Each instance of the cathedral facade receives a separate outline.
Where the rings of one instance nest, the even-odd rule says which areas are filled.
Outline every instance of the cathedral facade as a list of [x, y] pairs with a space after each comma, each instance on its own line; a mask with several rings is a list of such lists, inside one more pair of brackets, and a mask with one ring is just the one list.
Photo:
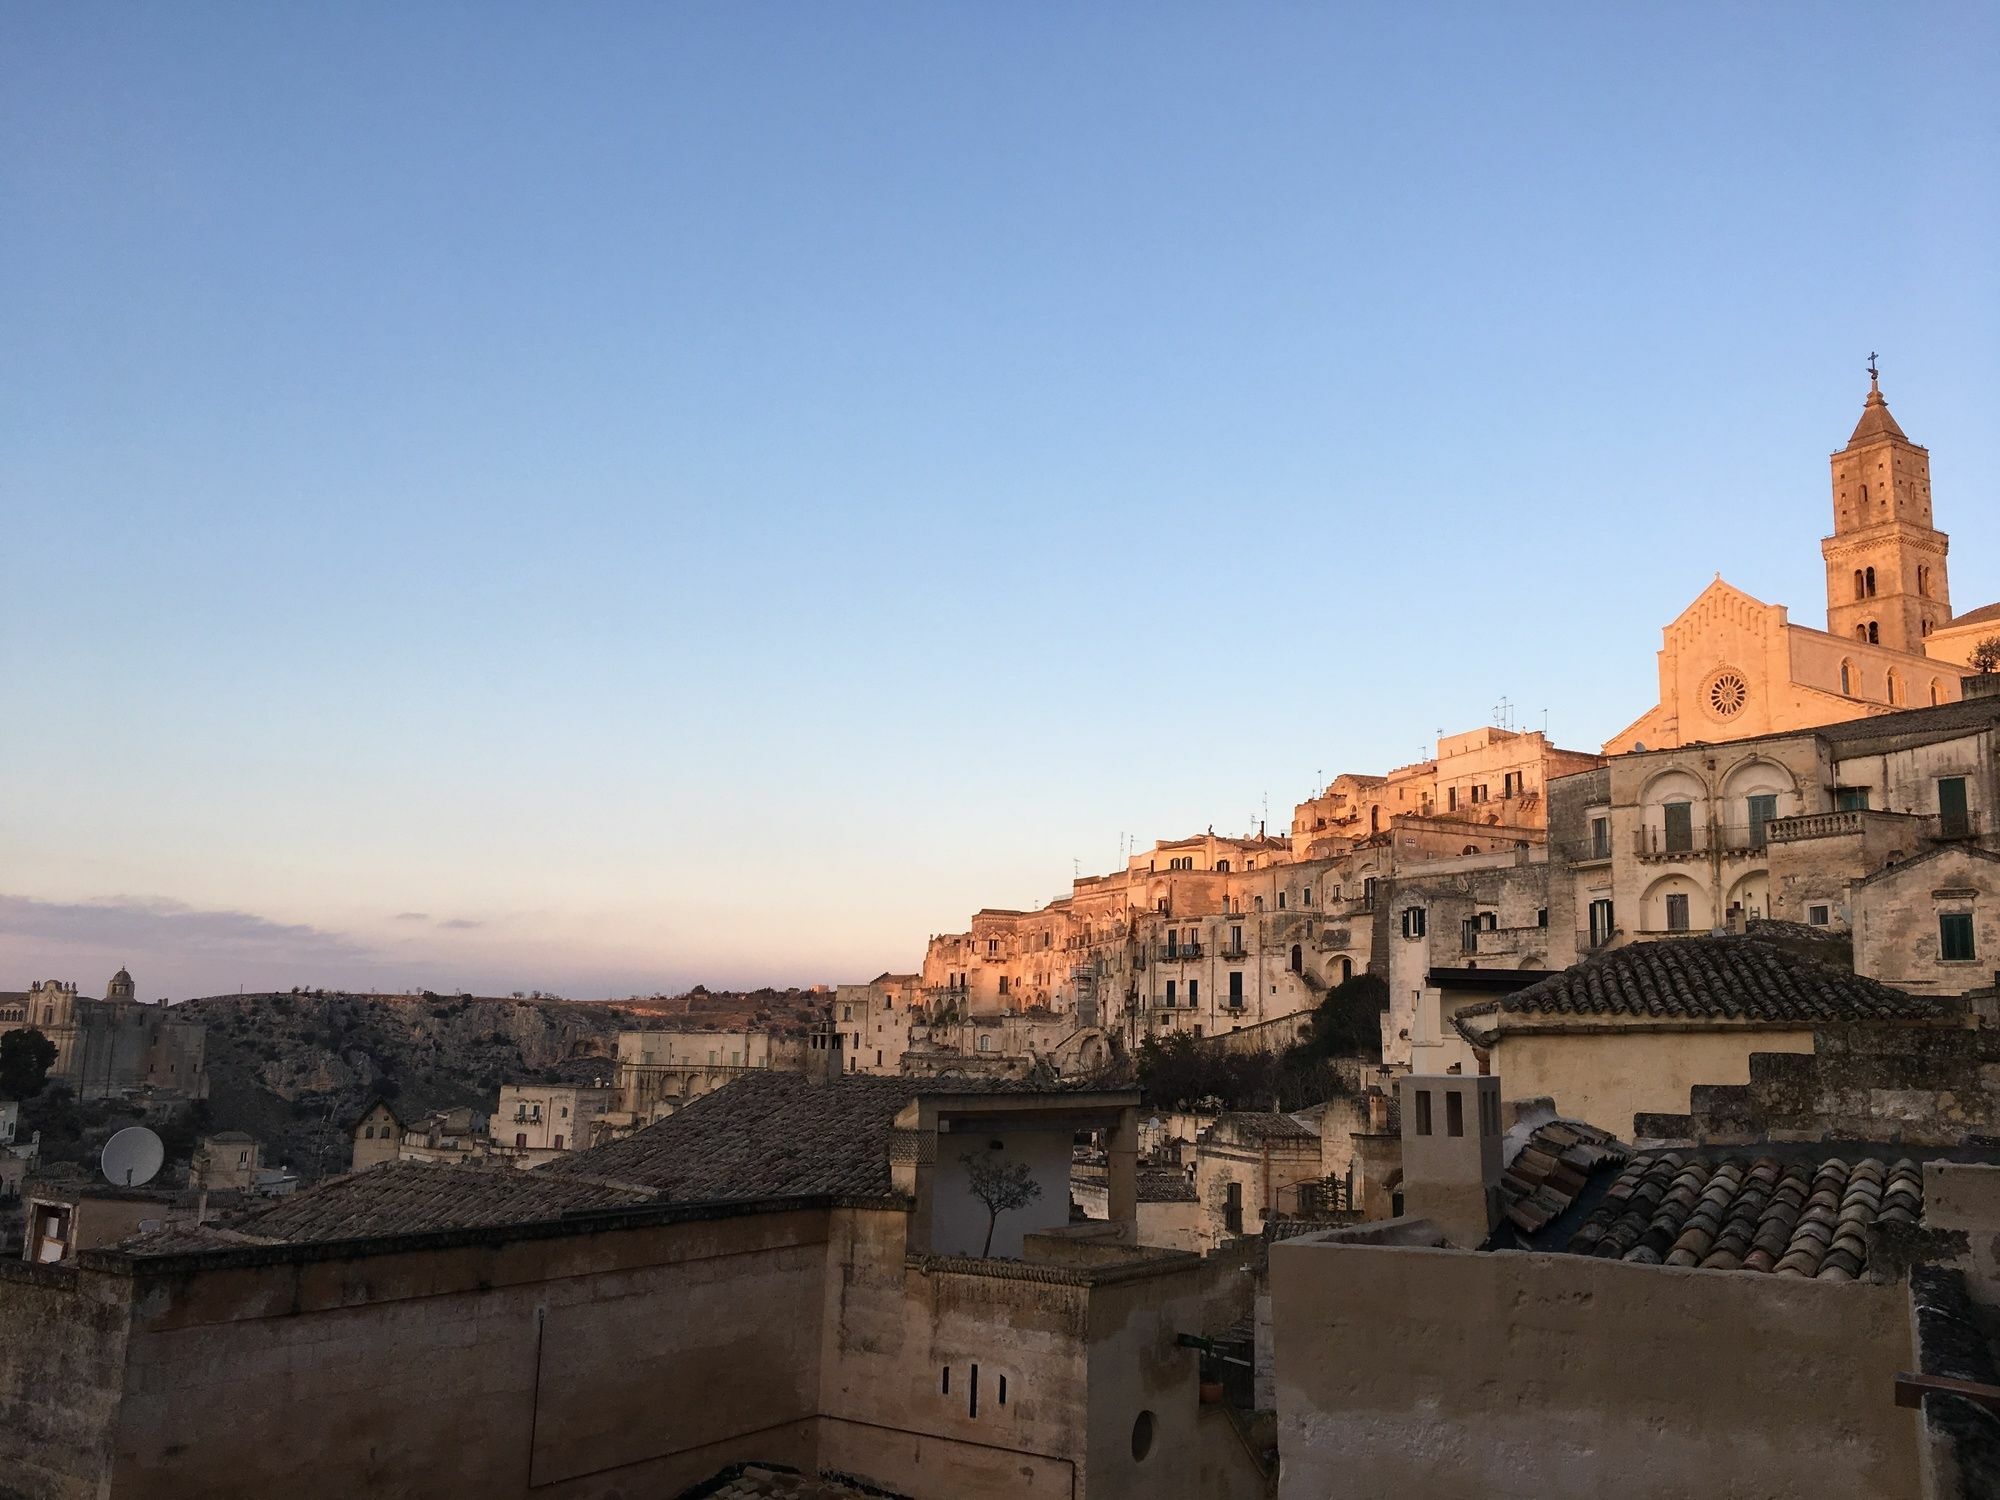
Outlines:
[[1961, 674], [1987, 620], [2000, 633], [2000, 605], [1952, 617], [1947, 566], [1948, 537], [1933, 524], [1928, 450], [1910, 441], [1892, 416], [1872, 368], [1870, 390], [1850, 441], [1830, 458], [1834, 529], [1820, 544], [1826, 571], [1826, 629], [1792, 623], [1784, 606], [1763, 603], [1719, 576], [1666, 629], [1658, 661], [1660, 702], [1603, 746], [1607, 755], [1784, 732], [1959, 699]]

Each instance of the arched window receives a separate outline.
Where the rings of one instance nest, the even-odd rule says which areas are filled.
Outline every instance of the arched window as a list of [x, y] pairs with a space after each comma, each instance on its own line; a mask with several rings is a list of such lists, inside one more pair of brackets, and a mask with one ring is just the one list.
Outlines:
[[1901, 706], [1904, 700], [1899, 675], [1892, 669], [1887, 676], [1887, 693], [1889, 703], [1893, 706]]
[[1926, 618], [1920, 621], [1920, 636], [1927, 637], [1931, 634], [1934, 628], [1933, 622], [1930, 619]]
[[1866, 638], [1870, 644], [1879, 644], [1879, 629], [1878, 622], [1872, 620], [1867, 623], [1866, 632]]
[[1873, 598], [1876, 594], [1876, 586], [1875, 571], [1872, 566], [1865, 569], [1865, 581], [1866, 595]]
[[1290, 967], [1293, 973], [1302, 973], [1303, 964], [1302, 953], [1302, 944], [1292, 944], [1290, 952]]
[[1917, 590], [1920, 596], [1928, 597], [1929, 591], [1930, 570], [1928, 566], [1920, 564], [1917, 569]]
[[1859, 601], [1865, 597], [1865, 584], [1863, 570], [1857, 569], [1854, 573], [1854, 598]]
[[1942, 702], [1942, 684], [1935, 678], [1930, 681], [1929, 692], [1931, 706], [1939, 706]]
[[1857, 624], [1855, 628], [1855, 635], [1858, 640], [1866, 641], [1867, 637], [1867, 627], [1865, 623], [1863, 624]]
[[1841, 693], [1846, 696], [1855, 696], [1855, 674], [1850, 663], [1843, 661], [1840, 665], [1839, 671], [1840, 689]]

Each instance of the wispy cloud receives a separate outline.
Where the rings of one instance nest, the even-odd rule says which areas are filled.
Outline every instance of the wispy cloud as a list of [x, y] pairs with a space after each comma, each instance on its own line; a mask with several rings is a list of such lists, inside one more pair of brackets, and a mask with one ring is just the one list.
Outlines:
[[468, 930], [480, 928], [485, 925], [483, 921], [465, 918], [453, 918], [438, 921], [437, 928], [448, 930]]
[[429, 920], [429, 914], [424, 912], [402, 912], [394, 915], [391, 920], [399, 922], [424, 922]]
[[135, 953], [161, 949], [251, 957], [298, 959], [351, 959], [369, 955], [371, 950], [345, 934], [308, 925], [281, 923], [243, 911], [198, 909], [181, 902], [160, 898], [113, 896], [81, 902], [54, 902], [0, 893], [0, 930], [10, 939], [66, 946], [129, 948]]

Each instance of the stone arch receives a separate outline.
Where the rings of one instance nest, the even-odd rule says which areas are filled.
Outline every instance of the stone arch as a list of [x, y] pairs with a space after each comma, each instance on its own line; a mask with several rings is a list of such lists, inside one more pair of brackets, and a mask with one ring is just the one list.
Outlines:
[[1768, 917], [1771, 911], [1770, 896], [1770, 878], [1768, 870], [1760, 868], [1743, 873], [1731, 885], [1725, 905], [1725, 912], [1730, 907], [1740, 907], [1745, 917]]
[[[1714, 917], [1709, 896], [1705, 888], [1689, 876], [1679, 873], [1669, 873], [1658, 878], [1647, 887], [1641, 901], [1641, 931], [1653, 933], [1676, 931], [1703, 933], [1713, 929]], [[1669, 926], [1667, 897], [1677, 895], [1687, 897], [1687, 926], [1677, 929]]]

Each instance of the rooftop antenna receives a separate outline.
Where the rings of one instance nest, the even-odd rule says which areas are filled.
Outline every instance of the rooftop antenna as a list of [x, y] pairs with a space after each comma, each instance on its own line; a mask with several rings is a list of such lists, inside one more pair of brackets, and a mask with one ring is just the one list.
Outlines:
[[164, 1149], [160, 1138], [151, 1130], [141, 1126], [130, 1126], [116, 1132], [104, 1146], [100, 1163], [103, 1176], [113, 1185], [124, 1187], [142, 1186], [153, 1178], [164, 1162]]

